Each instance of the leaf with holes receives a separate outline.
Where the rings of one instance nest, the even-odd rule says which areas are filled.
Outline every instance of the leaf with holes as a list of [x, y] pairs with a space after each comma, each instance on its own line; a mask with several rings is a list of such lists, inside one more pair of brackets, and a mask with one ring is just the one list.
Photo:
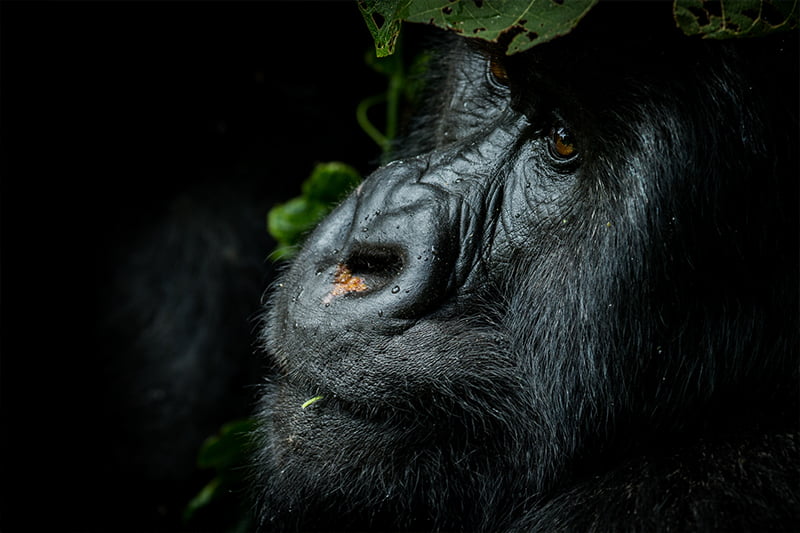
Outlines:
[[379, 56], [391, 54], [402, 21], [431, 24], [470, 37], [496, 42], [502, 38], [509, 38], [507, 54], [524, 51], [534, 46], [570, 32], [598, 0], [403, 0], [396, 2], [389, 0], [361, 0], [359, 6], [375, 41]]
[[408, 13], [408, 8], [413, 0], [359, 0], [358, 6], [374, 40], [378, 57], [384, 57], [392, 55], [401, 29], [401, 24]]
[[704, 0], [676, 0], [674, 6], [674, 15], [677, 24], [686, 35], [700, 35], [706, 38], [721, 39], [737, 37], [758, 37], [779, 31], [798, 28], [798, 0], [790, 1], [764, 0], [726, 0], [713, 2]]

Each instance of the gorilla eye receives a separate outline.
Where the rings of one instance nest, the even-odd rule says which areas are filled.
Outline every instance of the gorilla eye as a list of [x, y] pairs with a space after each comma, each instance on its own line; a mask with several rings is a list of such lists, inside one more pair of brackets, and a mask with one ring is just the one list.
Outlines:
[[551, 132], [551, 153], [556, 159], [563, 160], [572, 160], [577, 154], [577, 147], [571, 133], [565, 128], [560, 126], [552, 129]]
[[503, 86], [508, 86], [509, 82], [508, 74], [505, 67], [501, 62], [494, 58], [489, 60], [489, 71], [491, 75], [492, 80], [496, 83]]

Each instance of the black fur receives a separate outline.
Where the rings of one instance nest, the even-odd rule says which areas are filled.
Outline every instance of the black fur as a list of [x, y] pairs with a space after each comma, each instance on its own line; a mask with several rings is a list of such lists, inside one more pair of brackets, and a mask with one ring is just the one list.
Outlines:
[[[625, 4], [598, 6], [573, 34], [514, 57], [454, 37], [434, 70], [442, 78], [430, 91], [429, 105], [396, 162], [379, 169], [315, 231], [272, 295], [263, 339], [277, 371], [264, 394], [256, 486], [262, 528], [310, 530], [575, 531], [790, 531], [800, 527], [798, 441], [798, 293], [797, 35], [730, 43], [684, 38], [669, 22], [668, 5]], [[332, 293], [343, 265], [367, 287]], [[556, 131], [568, 132], [577, 151], [573, 157], [559, 156], [553, 141]], [[489, 60], [501, 63], [508, 74], [507, 87], [490, 77]], [[665, 27], [639, 24], [661, 18]]]

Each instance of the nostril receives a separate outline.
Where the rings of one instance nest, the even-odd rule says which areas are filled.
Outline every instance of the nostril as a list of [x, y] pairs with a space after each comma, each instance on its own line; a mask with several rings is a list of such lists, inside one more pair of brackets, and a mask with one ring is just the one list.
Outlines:
[[397, 277], [404, 268], [405, 255], [400, 247], [383, 245], [377, 246], [373, 245], [367, 246], [362, 245], [351, 251], [345, 262], [352, 275], [363, 279], [368, 291], [377, 291], [381, 289]]
[[336, 297], [348, 295], [365, 295], [380, 291], [401, 273], [404, 267], [404, 255], [401, 248], [390, 246], [366, 246], [362, 245], [350, 252], [345, 261], [337, 264], [331, 280], [332, 285], [328, 287], [322, 301], [328, 307]]

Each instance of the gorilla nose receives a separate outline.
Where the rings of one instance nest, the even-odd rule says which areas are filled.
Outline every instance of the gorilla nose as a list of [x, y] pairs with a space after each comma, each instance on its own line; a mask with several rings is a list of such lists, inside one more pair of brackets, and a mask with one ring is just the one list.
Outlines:
[[[295, 265], [306, 272], [297, 280], [303, 287], [302, 293], [294, 299], [295, 315], [313, 320], [326, 316], [327, 322], [341, 320], [349, 325], [365, 321], [379, 328], [382, 324], [392, 328], [390, 319], [417, 319], [443, 300], [454, 285], [454, 267], [458, 253], [458, 202], [442, 188], [421, 181], [408, 172], [394, 168], [370, 178], [319, 226], [307, 243], [298, 261], [306, 266]], [[383, 323], [374, 321], [385, 318]]]
[[353, 227], [343, 249], [342, 259], [333, 266], [329, 289], [322, 301], [324, 305], [336, 303], [340, 306], [358, 307], [362, 313], [390, 318], [415, 318], [421, 316], [433, 304], [440, 301], [448, 291], [455, 252], [450, 239], [450, 231], [436, 231], [449, 223], [443, 205], [425, 201], [412, 204], [404, 202], [398, 210], [384, 204], [384, 211], [375, 210], [377, 215], [357, 217], [360, 223]]

